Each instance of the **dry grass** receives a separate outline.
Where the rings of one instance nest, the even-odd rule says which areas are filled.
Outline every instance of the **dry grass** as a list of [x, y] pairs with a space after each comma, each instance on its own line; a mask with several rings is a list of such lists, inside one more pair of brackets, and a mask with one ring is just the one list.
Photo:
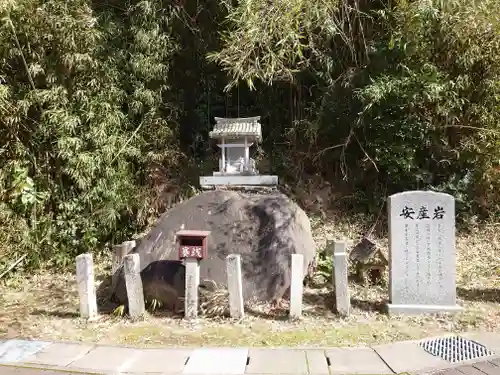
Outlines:
[[[70, 273], [56, 275], [45, 271], [28, 278], [16, 278], [3, 283], [0, 299], [0, 337], [33, 337], [50, 340], [64, 340], [154, 347], [162, 345], [193, 346], [336, 346], [365, 345], [431, 336], [449, 332], [480, 331], [500, 331], [500, 224], [491, 224], [460, 235], [457, 241], [458, 257], [457, 262], [458, 302], [464, 307], [464, 311], [453, 317], [406, 317], [390, 318], [381, 311], [387, 299], [387, 287], [383, 285], [367, 287], [351, 284], [353, 313], [348, 319], [339, 318], [332, 310], [333, 297], [328, 287], [306, 289], [304, 299], [304, 318], [299, 321], [288, 321], [286, 306], [273, 310], [266, 306], [257, 306], [248, 311], [248, 316], [240, 322], [232, 322], [228, 319], [206, 318], [190, 323], [178, 318], [155, 313], [138, 322], [134, 322], [105, 313], [97, 322], [86, 322], [78, 318], [78, 300], [74, 275]], [[312, 221], [318, 248], [323, 248], [327, 238], [344, 236], [355, 239], [366, 230], [353, 222], [345, 222], [341, 225], [333, 218], [325, 222]], [[109, 259], [99, 259], [95, 262], [100, 265], [97, 271], [99, 283], [110, 273]], [[107, 312], [115, 306], [107, 305], [102, 298], [100, 305]], [[386, 242], [378, 241], [384, 247]]]

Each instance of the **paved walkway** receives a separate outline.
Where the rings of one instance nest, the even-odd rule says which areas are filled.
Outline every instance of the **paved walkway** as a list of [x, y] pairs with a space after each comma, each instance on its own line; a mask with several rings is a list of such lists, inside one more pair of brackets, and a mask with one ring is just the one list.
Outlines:
[[500, 375], [500, 358], [496, 358], [488, 361], [482, 361], [460, 366], [443, 370], [434, 371], [429, 374], [436, 375]]
[[65, 370], [65, 374], [126, 374], [141, 375], [145, 374], [214, 375], [273, 375], [278, 374], [289, 375], [392, 374], [402, 373], [448, 375], [500, 375], [500, 334], [486, 333], [471, 335], [460, 335], [486, 346], [493, 354], [487, 357], [477, 358], [466, 363], [451, 363], [426, 351], [419, 345], [419, 341], [409, 341], [371, 347], [341, 348], [198, 348], [191, 349], [176, 348], [140, 349], [124, 347], [71, 343], [13, 340], [0, 343], [0, 375], [30, 375], [34, 374], [51, 375], [61, 374], [58, 370]]
[[67, 370], [58, 370], [44, 369], [30, 368], [22, 367], [4, 366], [0, 365], [0, 374], [3, 375], [85, 375], [81, 373], [70, 372]]

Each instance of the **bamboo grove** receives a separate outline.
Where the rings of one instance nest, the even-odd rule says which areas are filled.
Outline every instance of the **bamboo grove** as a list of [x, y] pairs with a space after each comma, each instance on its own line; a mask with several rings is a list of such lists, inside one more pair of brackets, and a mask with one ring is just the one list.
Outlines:
[[165, 208], [167, 197], [188, 193], [200, 174], [214, 170], [216, 157], [207, 138], [215, 116], [262, 116], [265, 143], [258, 151], [258, 161], [296, 191], [327, 183], [346, 196], [343, 209], [367, 212], [377, 211], [382, 197], [401, 190], [430, 188], [455, 195], [460, 216], [468, 220], [497, 219], [500, 214], [500, 4], [499, 0], [315, 0], [128, 0], [0, 0], [0, 267], [26, 253], [29, 268], [45, 263], [63, 267], [82, 251], [97, 251], [144, 229]]

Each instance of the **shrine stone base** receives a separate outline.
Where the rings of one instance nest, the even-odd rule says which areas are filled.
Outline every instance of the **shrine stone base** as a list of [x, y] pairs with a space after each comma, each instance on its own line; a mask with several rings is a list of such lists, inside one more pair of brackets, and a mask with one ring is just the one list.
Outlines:
[[437, 314], [441, 313], [450, 314], [454, 314], [463, 311], [462, 307], [458, 305], [419, 305], [391, 304], [387, 304], [387, 311], [389, 315], [414, 315]]
[[220, 186], [274, 186], [278, 185], [278, 176], [270, 175], [255, 175], [251, 176], [233, 175], [227, 175], [223, 176], [204, 176], [200, 177], [200, 186], [205, 189], [211, 189]]

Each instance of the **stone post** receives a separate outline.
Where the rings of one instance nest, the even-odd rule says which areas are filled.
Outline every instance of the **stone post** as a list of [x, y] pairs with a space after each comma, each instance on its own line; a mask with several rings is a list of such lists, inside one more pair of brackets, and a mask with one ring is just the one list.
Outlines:
[[291, 275], [290, 298], [290, 318], [300, 318], [302, 314], [303, 281], [304, 277], [303, 256], [302, 254], [292, 254], [291, 259]]
[[334, 275], [333, 280], [335, 290], [336, 302], [336, 308], [338, 313], [343, 316], [349, 316], [350, 312], [350, 296], [348, 286], [348, 262], [346, 249], [347, 245], [346, 241], [335, 241], [334, 245], [333, 266], [333, 271]]
[[200, 281], [200, 269], [199, 260], [195, 258], [186, 258], [185, 262], [186, 279], [185, 286], [185, 319], [193, 319], [197, 318], [198, 314], [198, 289]]
[[244, 318], [244, 307], [242, 287], [241, 259], [241, 256], [236, 254], [231, 254], [226, 257], [226, 263], [228, 283], [229, 296], [229, 300], [230, 314], [231, 318], [240, 319]]
[[145, 311], [145, 307], [143, 289], [142, 281], [140, 273], [140, 259], [139, 254], [131, 254], [124, 257], [124, 269], [126, 286], [128, 301], [129, 314], [132, 319], [138, 318], [144, 315]]
[[76, 256], [76, 274], [78, 286], [80, 315], [83, 318], [92, 319], [97, 317], [97, 304], [94, 278], [93, 259], [92, 254], [88, 253]]
[[129, 254], [136, 246], [136, 241], [126, 241], [121, 244], [112, 246], [112, 288], [111, 293], [115, 292], [116, 285], [119, 278], [120, 269], [123, 264], [123, 260], [125, 256]]
[[[325, 248], [327, 256], [328, 255], [333, 255], [334, 251], [335, 243], [337, 241], [331, 240], [330, 239], [328, 240]], [[348, 248], [352, 248], [354, 244], [354, 241], [352, 240], [345, 240], [346, 246]]]

